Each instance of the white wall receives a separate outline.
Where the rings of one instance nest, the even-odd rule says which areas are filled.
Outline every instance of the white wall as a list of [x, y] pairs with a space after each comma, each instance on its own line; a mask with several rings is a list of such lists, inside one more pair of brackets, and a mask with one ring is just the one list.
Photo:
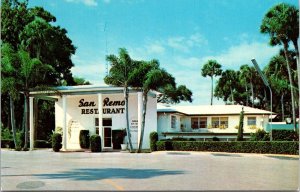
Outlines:
[[[74, 96], [67, 96], [67, 127], [70, 128], [72, 124], [71, 134], [71, 138], [69, 134], [68, 137], [67, 149], [79, 149], [79, 130], [89, 130], [91, 135], [96, 133], [95, 124], [95, 118], [98, 118], [99, 115], [94, 113], [92, 114], [82, 114], [82, 110], [89, 110], [98, 109], [98, 95], [79, 95]], [[156, 98], [155, 98], [149, 96], [148, 101], [146, 119], [145, 129], [144, 136], [143, 148], [150, 148], [149, 140], [149, 136], [150, 132], [157, 130], [156, 124], [157, 118]], [[112, 130], [115, 130], [125, 128], [126, 124], [125, 106], [111, 106], [109, 107], [103, 106], [104, 110], [108, 108], [124, 108], [123, 113], [113, 114], [103, 114], [103, 118], [112, 118]], [[128, 107], [129, 105], [129, 119], [131, 124], [131, 120], [138, 120], [137, 93], [130, 93]], [[62, 99], [60, 98], [55, 104], [55, 127], [63, 127], [63, 118]], [[108, 97], [110, 101], [123, 101], [124, 99], [123, 94], [103, 94], [102, 97], [103, 100]], [[131, 133], [132, 137], [132, 141], [134, 145], [134, 148], [137, 148], [138, 138], [137, 134], [138, 134], [137, 130]], [[79, 107], [79, 102], [82, 98], [86, 102], [94, 102], [95, 106]]]
[[[186, 132], [204, 132], [225, 133], [236, 133], [239, 131], [235, 127], [239, 125], [239, 121], [240, 117], [239, 115], [223, 116], [217, 116], [220, 117], [228, 117], [228, 128], [224, 129], [216, 128], [204, 128], [193, 130], [191, 127], [191, 118], [194, 117], [200, 117], [198, 116], [182, 116], [177, 115], [170, 113], [159, 113], [158, 115], [157, 126], [158, 131], [159, 139], [163, 139], [165, 137], [160, 133], [165, 132], [179, 132], [181, 131], [180, 127], [180, 123], [178, 126], [176, 129], [172, 129], [171, 126], [171, 115], [175, 115], [178, 119], [178, 123], [180, 118], [181, 117], [182, 119], [181, 124], [185, 125], [184, 126], [183, 131]], [[257, 130], [255, 129], [250, 129], [248, 125], [247, 124], [247, 117], [256, 117], [256, 127], [261, 129], [265, 129], [267, 124], [268, 124], [268, 116], [266, 115], [245, 115], [244, 118], [244, 133], [249, 133], [254, 132]], [[211, 125], [212, 121], [212, 116], [208, 116], [207, 119], [207, 126]]]

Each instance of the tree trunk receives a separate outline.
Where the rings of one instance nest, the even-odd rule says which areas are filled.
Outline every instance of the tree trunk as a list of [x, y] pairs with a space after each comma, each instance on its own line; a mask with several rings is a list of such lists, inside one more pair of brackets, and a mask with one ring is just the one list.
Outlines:
[[25, 130], [24, 134], [25, 138], [24, 143], [24, 150], [27, 150], [28, 146], [28, 136], [29, 120], [29, 109], [28, 111], [29, 103], [29, 95], [28, 97], [29, 93], [27, 92], [25, 92], [24, 95], [25, 101], [24, 105], [25, 111]]
[[287, 67], [290, 84], [290, 87], [292, 107], [292, 116], [294, 128], [294, 131], [296, 131], [296, 124], [295, 109], [295, 105], [293, 89], [293, 84], [291, 72], [289, 60], [288, 53], [288, 46], [287, 42], [283, 42], [284, 46], [284, 52], [286, 60]]
[[126, 119], [126, 127], [127, 141], [129, 144], [129, 149], [131, 153], [133, 149], [131, 138], [131, 135], [129, 125], [129, 120], [128, 105], [128, 96], [129, 98], [128, 89], [126, 85], [124, 88], [125, 103]]
[[284, 119], [284, 94], [282, 94], [281, 97], [281, 101], [282, 115], [282, 122], [286, 121]]
[[145, 125], [145, 121], [147, 106], [148, 96], [147, 98], [148, 92], [149, 91], [144, 91], [143, 94], [143, 110], [142, 117], [141, 132], [139, 144], [137, 152], [140, 153], [142, 149], [143, 140]]
[[10, 105], [11, 115], [10, 113], [11, 119], [10, 117], [11, 122], [11, 126], [13, 134], [13, 138], [15, 147], [15, 150], [18, 146], [17, 145], [16, 134], [15, 119], [14, 104], [13, 100], [11, 96], [9, 96], [10, 100]]
[[246, 106], [250, 106], [249, 105], [248, 101], [249, 99], [248, 87], [246, 83]]
[[252, 82], [250, 83], [251, 89], [252, 99], [251, 103], [252, 101], [252, 107], [254, 107], [254, 92], [253, 83]]
[[294, 40], [292, 41], [296, 52], [297, 69], [298, 81], [298, 111], [299, 109], [298, 117], [300, 120], [300, 70], [299, 55], [299, 51], [298, 44], [297, 40]]
[[213, 76], [211, 76], [211, 105], [213, 105]]

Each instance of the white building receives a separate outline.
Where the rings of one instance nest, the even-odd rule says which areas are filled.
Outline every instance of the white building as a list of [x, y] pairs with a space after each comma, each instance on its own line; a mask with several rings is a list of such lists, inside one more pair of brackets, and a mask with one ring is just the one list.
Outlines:
[[[80, 149], [79, 138], [79, 134], [80, 130], [89, 130], [89, 135], [98, 134], [101, 136], [102, 145], [102, 149], [107, 150], [113, 149], [113, 142], [112, 131], [124, 129], [126, 124], [126, 116], [124, 94], [124, 87], [108, 87], [86, 86], [65, 86], [56, 88], [52, 91], [42, 92], [30, 92], [30, 148], [33, 149], [34, 131], [34, 110], [33, 103], [35, 97], [55, 100], [55, 127], [56, 131], [62, 131], [63, 139], [63, 150], [76, 149]], [[129, 89], [128, 114], [133, 147], [137, 149], [141, 129], [142, 113], [143, 109], [142, 100], [142, 94], [139, 90]], [[149, 143], [149, 133], [157, 130], [157, 108], [156, 95], [153, 91], [148, 94], [148, 101], [145, 125], [143, 148], [150, 148]]]
[[269, 122], [270, 111], [261, 110], [250, 107], [238, 105], [216, 105], [184, 106], [170, 106], [158, 105], [157, 113], [157, 127], [159, 139], [164, 139], [176, 137], [188, 138], [192, 138], [200, 140], [212, 139], [213, 137], [217, 137], [221, 140], [235, 140], [237, 136], [240, 114], [243, 106], [244, 112], [244, 137], [249, 138], [251, 133], [256, 131], [258, 129], [262, 129], [266, 130], [267, 125]]

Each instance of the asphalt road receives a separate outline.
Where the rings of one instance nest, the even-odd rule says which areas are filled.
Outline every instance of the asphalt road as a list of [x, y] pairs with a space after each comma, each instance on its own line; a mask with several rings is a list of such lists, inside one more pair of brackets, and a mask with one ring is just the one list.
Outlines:
[[223, 190], [297, 190], [299, 187], [299, 156], [265, 155], [253, 154], [212, 153], [204, 152], [162, 152], [135, 154], [120, 152], [88, 153], [90, 152], [64, 152], [54, 153], [49, 149], [24, 152], [18, 152], [6, 150], [1, 150], [1, 187], [2, 191], [11, 190], [93, 190], [111, 190], [115, 191], [122, 190]]

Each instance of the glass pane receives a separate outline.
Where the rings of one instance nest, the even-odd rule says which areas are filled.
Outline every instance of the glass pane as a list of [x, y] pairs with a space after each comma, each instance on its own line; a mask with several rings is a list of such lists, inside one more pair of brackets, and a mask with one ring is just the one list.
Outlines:
[[256, 117], [248, 117], [248, 119], [247, 124], [250, 125], [256, 125]]
[[106, 118], [108, 119], [103, 119], [103, 126], [112, 126], [112, 119], [110, 118]]
[[212, 120], [212, 128], [219, 128], [219, 118], [217, 117], [213, 117]]
[[104, 137], [111, 137], [111, 128], [104, 128]]
[[96, 127], [96, 134], [99, 135], [99, 129], [100, 128]]
[[205, 117], [201, 117], [200, 120], [200, 128], [206, 128], [207, 126], [207, 118]]
[[95, 118], [95, 126], [99, 126], [99, 118]]
[[197, 129], [198, 127], [198, 118], [191, 118], [191, 126], [193, 129]]
[[104, 138], [104, 147], [111, 147], [111, 138]]
[[171, 128], [176, 128], [176, 116], [171, 116]]

